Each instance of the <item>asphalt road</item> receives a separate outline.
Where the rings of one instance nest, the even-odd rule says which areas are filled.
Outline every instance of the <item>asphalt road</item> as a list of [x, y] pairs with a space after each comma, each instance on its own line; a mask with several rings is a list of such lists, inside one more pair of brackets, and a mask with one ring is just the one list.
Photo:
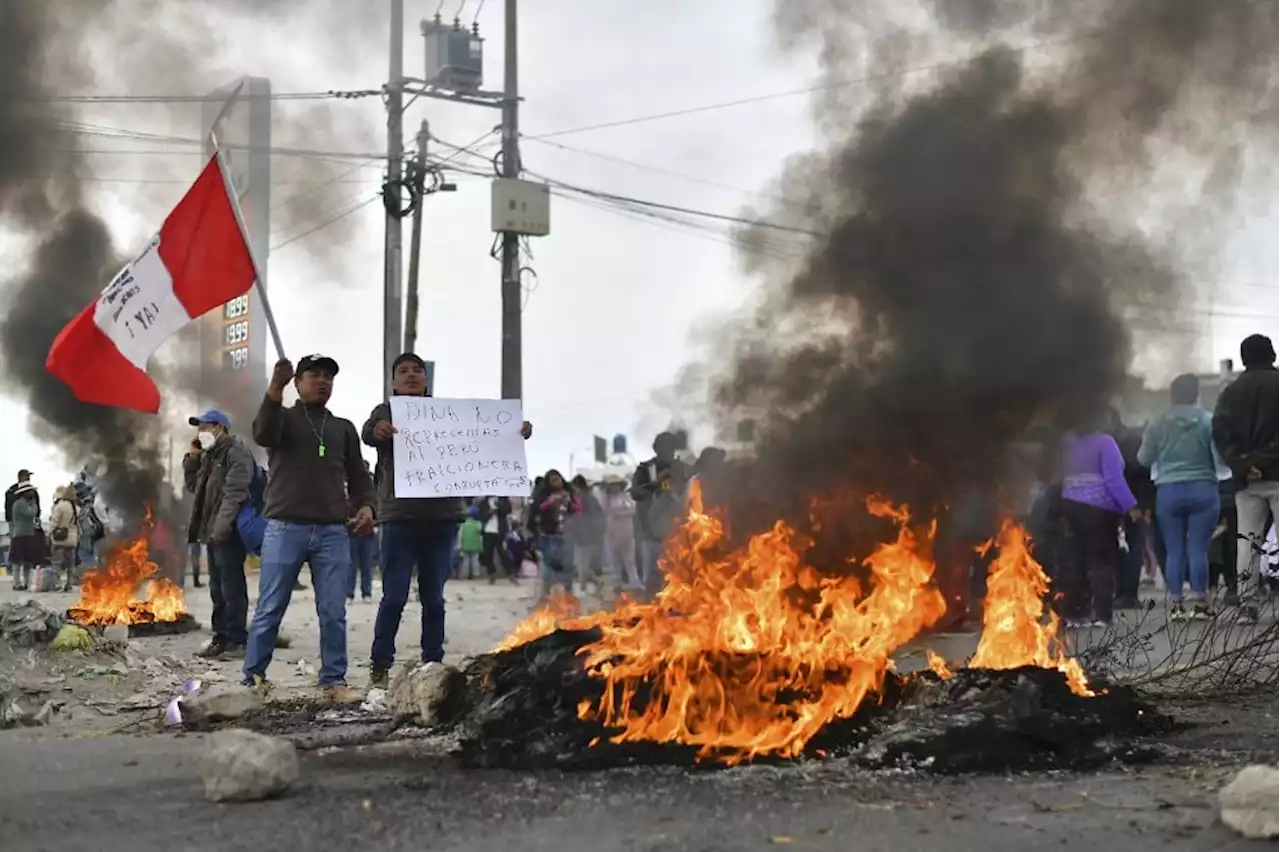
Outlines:
[[617, 850], [747, 850], [784, 846], [804, 850], [1033, 852], [1064, 847], [1138, 850], [1263, 848], [1237, 839], [1214, 820], [1213, 795], [1232, 771], [1232, 760], [1091, 774], [939, 779], [899, 773], [858, 773], [838, 761], [792, 766], [690, 772], [670, 769], [638, 769], [564, 775], [465, 770], [419, 743], [305, 755], [301, 785], [283, 799], [259, 803], [215, 805], [204, 800], [199, 776], [200, 736], [34, 740], [6, 735], [0, 742], [0, 848], [8, 852], [115, 850], [134, 852], [333, 849], [602, 852]]

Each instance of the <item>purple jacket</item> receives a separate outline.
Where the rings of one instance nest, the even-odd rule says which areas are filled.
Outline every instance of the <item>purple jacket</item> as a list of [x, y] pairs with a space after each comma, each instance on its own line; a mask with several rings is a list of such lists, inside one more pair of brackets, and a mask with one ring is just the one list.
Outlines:
[[1096, 432], [1081, 436], [1068, 435], [1064, 442], [1062, 494], [1063, 499], [1122, 514], [1133, 508], [1137, 502], [1124, 477], [1125, 464], [1119, 448], [1114, 438], [1106, 433]]

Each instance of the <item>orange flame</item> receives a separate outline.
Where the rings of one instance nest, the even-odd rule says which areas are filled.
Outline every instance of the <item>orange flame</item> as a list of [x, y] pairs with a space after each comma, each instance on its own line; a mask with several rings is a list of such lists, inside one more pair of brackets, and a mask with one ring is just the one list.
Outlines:
[[940, 678], [944, 680], [950, 679], [953, 675], [944, 658], [934, 652], [930, 649], [926, 649], [926, 654], [927, 662], [930, 669]]
[[[186, 613], [182, 588], [166, 578], [154, 578], [159, 569], [149, 558], [148, 538], [154, 525], [152, 514], [149, 509], [137, 537], [113, 547], [104, 567], [88, 571], [83, 577], [79, 601], [70, 610], [71, 619], [81, 624], [92, 625], [134, 624], [176, 620]], [[146, 600], [137, 598], [136, 592], [145, 583], [147, 592]]]
[[1028, 536], [1022, 527], [1006, 519], [996, 539], [998, 554], [992, 562], [988, 574], [988, 587], [983, 619], [983, 630], [977, 651], [969, 662], [970, 668], [1009, 669], [1028, 665], [1056, 669], [1064, 674], [1072, 691], [1080, 696], [1092, 696], [1084, 670], [1077, 660], [1066, 655], [1058, 636], [1059, 620], [1050, 610], [1046, 623], [1043, 599], [1050, 584], [1042, 567], [1030, 553]]
[[[725, 554], [722, 523], [704, 511], [695, 481], [688, 517], [661, 557], [666, 583], [652, 603], [619, 602], [612, 610], [584, 615], [571, 595], [553, 598], [523, 621], [497, 650], [508, 650], [560, 629], [599, 628], [601, 639], [578, 650], [588, 672], [606, 682], [601, 699], [581, 702], [578, 715], [618, 730], [612, 741], [676, 742], [697, 747], [699, 756], [733, 764], [764, 754], [794, 758], [829, 721], [853, 716], [863, 701], [879, 692], [893, 663], [890, 655], [943, 616], [947, 603], [933, 582], [932, 542], [936, 526], [912, 527], [909, 510], [875, 496], [866, 500], [867, 513], [896, 522], [896, 540], [881, 544], [863, 562], [870, 580], [821, 574], [803, 561], [811, 542], [780, 521], [739, 549]], [[1088, 694], [1083, 670], [1057, 648], [1055, 620], [1041, 625], [1046, 577], [1027, 549], [1025, 532], [1006, 522], [999, 539], [1002, 554], [993, 562], [982, 645], [970, 665], [997, 668], [1037, 665], [1061, 669], [1079, 694]], [[942, 678], [952, 676], [944, 660], [929, 651], [929, 666]]]

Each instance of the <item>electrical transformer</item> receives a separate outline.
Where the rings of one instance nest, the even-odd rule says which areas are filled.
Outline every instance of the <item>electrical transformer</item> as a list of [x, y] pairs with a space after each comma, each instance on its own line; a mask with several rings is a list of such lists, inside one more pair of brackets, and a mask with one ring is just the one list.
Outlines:
[[479, 90], [483, 82], [483, 40], [474, 28], [470, 31], [462, 28], [456, 18], [452, 25], [444, 24], [438, 16], [432, 20], [422, 22], [421, 29], [425, 45], [425, 83], [446, 90], [463, 92]]

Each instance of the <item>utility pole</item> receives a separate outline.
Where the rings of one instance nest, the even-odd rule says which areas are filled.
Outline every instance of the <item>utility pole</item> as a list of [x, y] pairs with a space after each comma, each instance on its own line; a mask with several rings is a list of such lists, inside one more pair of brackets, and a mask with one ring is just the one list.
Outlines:
[[[519, 250], [519, 234], [505, 230], [502, 235], [501, 262], [502, 341], [501, 346], [501, 394], [503, 399], [522, 399], [522, 316]], [[519, 154], [517, 40], [517, 0], [504, 0], [504, 88], [502, 106], [502, 177], [518, 178], [522, 171]]]
[[384, 274], [384, 356], [382, 365], [386, 395], [390, 395], [389, 366], [399, 352], [401, 342], [402, 274], [402, 230], [400, 217], [403, 145], [402, 131], [404, 78], [403, 60], [404, 46], [404, 0], [390, 0], [390, 56], [386, 106], [388, 114], [387, 133], [387, 180], [384, 186], [384, 205], [386, 209], [386, 224]]
[[417, 141], [416, 166], [412, 178], [417, 184], [416, 199], [411, 232], [406, 303], [404, 338], [404, 352], [415, 352], [419, 309], [419, 274], [422, 230], [426, 193], [425, 181], [426, 173], [426, 159], [429, 136], [429, 123], [424, 119], [421, 123]]

